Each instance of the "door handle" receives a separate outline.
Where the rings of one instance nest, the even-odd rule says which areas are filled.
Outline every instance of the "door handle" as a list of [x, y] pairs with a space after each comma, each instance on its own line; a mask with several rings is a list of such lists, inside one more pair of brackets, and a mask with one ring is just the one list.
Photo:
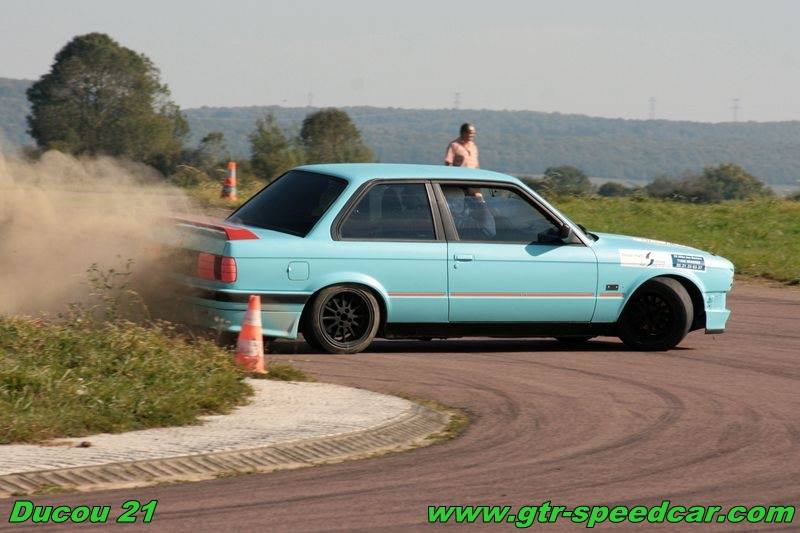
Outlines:
[[470, 254], [455, 254], [454, 258], [456, 261], [463, 262], [467, 262], [472, 261], [474, 260], [474, 256]]

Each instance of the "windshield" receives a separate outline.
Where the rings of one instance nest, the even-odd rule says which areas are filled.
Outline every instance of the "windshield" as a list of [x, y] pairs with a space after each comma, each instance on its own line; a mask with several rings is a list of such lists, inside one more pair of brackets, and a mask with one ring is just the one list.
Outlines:
[[235, 223], [277, 231], [305, 237], [343, 191], [347, 184], [345, 180], [308, 171], [292, 170], [283, 175], [263, 189], [231, 215], [228, 220]]

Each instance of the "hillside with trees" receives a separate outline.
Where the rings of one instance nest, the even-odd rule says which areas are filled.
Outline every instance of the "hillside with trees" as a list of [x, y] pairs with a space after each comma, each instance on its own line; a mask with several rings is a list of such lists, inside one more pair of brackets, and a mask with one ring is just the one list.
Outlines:
[[[547, 168], [571, 165], [594, 177], [646, 181], [660, 175], [678, 176], [709, 166], [733, 162], [770, 184], [796, 184], [800, 178], [800, 121], [761, 123], [724, 123], [716, 124], [659, 120], [629, 120], [524, 111], [458, 110], [450, 109], [436, 110], [363, 107], [344, 107], [378, 161], [385, 162], [440, 163], [447, 143], [457, 136], [459, 125], [466, 120], [477, 124], [482, 167], [519, 174], [542, 174]], [[214, 108], [207, 107], [184, 110], [190, 129], [186, 146], [197, 146], [209, 133], [223, 133], [230, 154], [241, 158], [250, 158], [251, 140], [258, 121], [271, 114], [287, 139], [296, 138], [307, 115], [319, 109], [308, 107], [287, 108], [275, 106]], [[11, 147], [33, 143], [25, 132], [23, 107], [27, 109], [25, 94], [27, 82], [16, 80], [0, 80], [0, 132]]]
[[29, 103], [24, 93], [33, 82], [26, 80], [20, 80], [4, 78], [0, 78], [0, 151], [10, 151], [17, 147], [34, 143], [27, 133], [26, 116], [29, 111]]
[[[726, 162], [740, 165], [769, 183], [795, 184], [800, 177], [800, 122], [715, 124], [656, 120], [627, 120], [523, 111], [457, 110], [435, 110], [359, 107], [344, 107], [379, 160], [385, 162], [441, 163], [447, 143], [457, 136], [459, 124], [466, 121], [477, 124], [482, 167], [520, 174], [541, 174], [548, 168], [568, 164], [580, 168], [591, 176], [632, 180], [651, 180], [658, 175], [677, 175]], [[247, 138], [258, 119], [270, 113], [289, 136], [296, 136], [304, 117], [314, 109], [272, 107], [198, 108], [185, 111], [191, 130], [190, 138], [197, 139], [209, 131], [223, 131], [233, 153], [246, 154], [249, 147]]]

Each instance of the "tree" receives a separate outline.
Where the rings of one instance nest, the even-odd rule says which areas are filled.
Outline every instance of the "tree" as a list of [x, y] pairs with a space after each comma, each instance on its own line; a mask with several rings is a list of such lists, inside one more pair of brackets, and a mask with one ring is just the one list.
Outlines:
[[307, 162], [312, 163], [369, 162], [374, 161], [374, 156], [372, 151], [363, 141], [360, 133], [345, 111], [334, 108], [321, 110], [309, 115], [304, 119], [300, 134], [300, 141], [304, 148]]
[[670, 198], [676, 198], [679, 194], [679, 181], [664, 175], [659, 175], [654, 178], [653, 181], [646, 185], [644, 189], [648, 196], [665, 199]]
[[628, 187], [621, 183], [609, 181], [601, 185], [597, 190], [598, 195], [606, 197], [617, 197], [630, 196], [634, 192], [635, 188]]
[[712, 167], [706, 167], [701, 175], [694, 180], [699, 193], [700, 201], [713, 202], [724, 200], [739, 200], [755, 198], [772, 195], [771, 190], [762, 183], [759, 179], [745, 171], [742, 167], [730, 163]]
[[531, 176], [518, 176], [526, 185], [538, 193], [545, 196], [551, 194], [550, 185], [549, 181], [545, 178], [539, 178]]
[[266, 180], [270, 181], [302, 162], [302, 153], [287, 140], [272, 114], [268, 114], [256, 122], [256, 128], [249, 136], [251, 148], [251, 164], [254, 174]]
[[225, 141], [224, 134], [220, 132], [211, 132], [205, 136], [201, 140], [193, 158], [196, 166], [202, 169], [207, 173], [213, 172], [214, 167], [224, 160], [229, 159], [229, 153]]
[[710, 203], [726, 200], [739, 200], [759, 198], [773, 195], [772, 191], [759, 180], [739, 166], [727, 163], [713, 167], [706, 167], [700, 175], [690, 174], [680, 179], [673, 179], [666, 177], [658, 177], [644, 188], [649, 196], [692, 202]]
[[591, 183], [585, 173], [576, 167], [568, 166], [550, 167], [544, 173], [544, 177], [549, 187], [554, 193], [562, 195], [571, 195], [578, 196], [586, 194], [591, 191]]
[[169, 88], [159, 81], [159, 71], [147, 57], [120, 45], [107, 35], [98, 32], [74, 37], [57, 53], [52, 68], [27, 90], [27, 95], [32, 107], [28, 118], [29, 132], [41, 149], [56, 149], [74, 154], [103, 154], [126, 157], [151, 164], [163, 171], [169, 170], [176, 162], [181, 150], [182, 140], [188, 131], [188, 126], [177, 105], [170, 100]]

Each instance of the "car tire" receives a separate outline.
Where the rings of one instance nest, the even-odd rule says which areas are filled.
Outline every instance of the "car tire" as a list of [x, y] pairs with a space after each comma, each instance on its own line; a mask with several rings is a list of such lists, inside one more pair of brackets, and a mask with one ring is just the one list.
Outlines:
[[317, 352], [321, 352], [325, 351], [322, 346], [318, 341], [311, 330], [310, 325], [306, 325], [303, 329], [302, 334], [305, 341], [313, 350]]
[[633, 349], [659, 351], [672, 349], [680, 343], [688, 333], [693, 320], [693, 308], [690, 296], [681, 283], [674, 279], [665, 277], [656, 277], [644, 283], [631, 297], [622, 313], [619, 323], [619, 337], [626, 345]]
[[361, 352], [371, 344], [378, 330], [380, 323], [380, 308], [374, 295], [368, 290], [358, 286], [348, 285], [338, 285], [322, 290], [313, 301], [309, 318], [309, 330], [313, 339], [309, 344], [318, 344], [320, 349], [328, 353], [349, 354]]

